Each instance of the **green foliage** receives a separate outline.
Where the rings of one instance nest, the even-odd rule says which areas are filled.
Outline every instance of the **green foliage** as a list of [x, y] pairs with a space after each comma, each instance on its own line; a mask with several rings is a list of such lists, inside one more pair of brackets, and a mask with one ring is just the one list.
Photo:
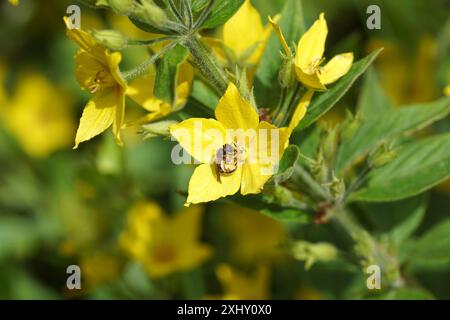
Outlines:
[[[256, 101], [267, 107], [273, 107], [277, 100], [280, 92], [280, 87], [277, 80], [281, 64], [281, 59], [280, 54], [282, 51], [282, 47], [276, 35], [272, 34], [267, 44], [257, 70], [255, 84]], [[279, 23], [288, 44], [295, 43], [305, 31], [303, 14], [302, 1], [298, 0], [287, 0], [282, 10]]]
[[278, 173], [273, 176], [273, 181], [274, 179], [275, 184], [279, 184], [283, 182], [288, 180], [293, 174], [296, 166], [300, 158], [300, 151], [298, 147], [294, 145], [290, 145], [285, 151], [281, 160], [280, 160]]
[[213, 6], [210, 14], [201, 27], [204, 29], [216, 28], [222, 25], [230, 18], [231, 18], [244, 2], [244, 0], [222, 0], [218, 1], [216, 0], [214, 6]]
[[390, 163], [383, 167], [373, 170], [368, 176], [368, 182], [366, 187], [356, 193], [352, 198], [353, 200], [368, 201], [392, 201], [407, 198], [423, 192], [429, 189], [450, 177], [450, 134], [443, 134], [424, 139], [420, 141], [409, 143], [399, 149], [398, 156]]
[[419, 130], [447, 116], [450, 112], [450, 98], [446, 97], [433, 102], [404, 107], [397, 109], [389, 109], [378, 116], [367, 118], [361, 125], [352, 138], [341, 147], [338, 154], [336, 164], [336, 172], [341, 173], [351, 165], [357, 159], [364, 156], [382, 142], [387, 141], [389, 142], [400, 135], [409, 134]]
[[188, 53], [187, 49], [180, 45], [177, 46], [164, 55], [164, 56], [158, 64], [156, 77], [154, 91], [154, 95], [173, 106], [176, 101], [176, 90], [178, 74], [178, 70], [179, 64], [186, 60]]
[[410, 261], [417, 264], [429, 264], [450, 263], [450, 220], [448, 219], [441, 222], [428, 231], [415, 243], [415, 247], [412, 252], [409, 258]]

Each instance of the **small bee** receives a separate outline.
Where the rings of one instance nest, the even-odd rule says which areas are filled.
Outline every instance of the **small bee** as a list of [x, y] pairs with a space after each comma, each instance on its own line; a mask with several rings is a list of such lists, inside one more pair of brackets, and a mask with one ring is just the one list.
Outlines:
[[216, 157], [216, 167], [219, 174], [219, 181], [220, 179], [220, 175], [227, 175], [231, 174], [237, 170], [238, 164], [238, 150], [235, 144], [229, 144], [227, 143], [221, 148], [217, 150]]

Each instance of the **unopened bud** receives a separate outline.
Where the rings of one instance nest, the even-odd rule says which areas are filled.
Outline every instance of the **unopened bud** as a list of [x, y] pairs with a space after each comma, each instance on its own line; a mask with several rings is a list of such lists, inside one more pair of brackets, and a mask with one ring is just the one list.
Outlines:
[[127, 45], [127, 39], [121, 32], [114, 30], [107, 29], [105, 30], [96, 30], [92, 31], [92, 36], [100, 43], [104, 45], [113, 50], [120, 50], [126, 47]]
[[141, 4], [134, 12], [134, 14], [143, 20], [151, 25], [156, 27], [160, 27], [164, 25], [167, 19], [165, 11], [157, 5], [155, 4], [153, 0], [141, 0]]
[[327, 262], [336, 259], [338, 252], [335, 246], [329, 243], [323, 242], [316, 243], [312, 243], [305, 241], [297, 241], [292, 248], [292, 253], [295, 259], [302, 261], [305, 261], [305, 269], [307, 270], [311, 268], [313, 264], [317, 261]]
[[336, 151], [338, 139], [338, 133], [337, 126], [333, 127], [329, 126], [324, 130], [322, 132], [322, 139], [321, 143], [323, 150], [323, 155], [326, 161], [330, 162], [329, 161], [334, 158]]
[[282, 88], [287, 88], [291, 86], [295, 83], [296, 80], [294, 72], [294, 65], [292, 57], [289, 57], [283, 54], [282, 55], [282, 62], [278, 78], [280, 84]]
[[394, 150], [384, 144], [380, 146], [370, 155], [369, 160], [369, 164], [372, 168], [376, 168], [381, 167], [387, 164], [393, 160], [397, 155], [397, 151]]
[[359, 115], [354, 116], [349, 110], [346, 110], [346, 117], [342, 126], [341, 133], [341, 137], [343, 141], [348, 141], [356, 132], [359, 128], [361, 124], [361, 120]]
[[333, 197], [336, 199], [340, 198], [345, 192], [346, 189], [344, 180], [342, 179], [338, 179], [333, 172], [332, 181], [330, 186], [330, 190]]
[[161, 121], [148, 124], [142, 126], [142, 132], [144, 136], [144, 139], [148, 139], [153, 138], [158, 136], [162, 136], [166, 137], [170, 135], [169, 127], [172, 125], [176, 124], [179, 122], [172, 120], [168, 120], [164, 121]]
[[109, 6], [117, 13], [123, 15], [128, 15], [134, 11], [136, 7], [136, 5], [135, 0], [108, 0]]

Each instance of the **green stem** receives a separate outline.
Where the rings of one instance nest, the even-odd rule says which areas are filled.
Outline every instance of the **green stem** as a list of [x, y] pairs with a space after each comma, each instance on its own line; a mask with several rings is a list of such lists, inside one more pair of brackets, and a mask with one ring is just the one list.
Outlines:
[[197, 35], [192, 35], [186, 38], [185, 37], [184, 45], [188, 48], [195, 63], [204, 78], [208, 80], [210, 84], [217, 92], [221, 96], [224, 94], [228, 86], [228, 79], [224, 70], [220, 66], [215, 58], [204, 44], [200, 40]]
[[328, 193], [301, 165], [296, 165], [294, 170], [294, 174], [293, 178], [298, 180], [301, 183], [305, 184], [308, 188], [308, 190], [312, 195], [320, 200], [325, 200], [329, 201], [330, 197]]
[[173, 36], [165, 36], [167, 37], [162, 37], [153, 39], [143, 40], [138, 40], [130, 39], [127, 41], [127, 45], [132, 46], [151, 45], [162, 42], [166, 41], [173, 40], [177, 37]]
[[341, 208], [337, 208], [333, 214], [332, 219], [338, 223], [348, 234], [354, 243], [354, 252], [359, 259], [361, 267], [365, 270], [368, 266], [373, 265], [379, 266], [383, 275], [382, 280], [382, 289], [391, 286], [397, 287], [402, 285], [404, 281], [401, 277], [398, 263], [395, 257], [391, 254], [387, 248], [377, 241], [358, 223], [354, 219], [349, 212]]
[[156, 60], [175, 47], [178, 43], [177, 41], [174, 41], [162, 49], [162, 50], [155, 54], [150, 57], [140, 65], [133, 69], [129, 71], [123, 73], [123, 76], [127, 82], [129, 82], [146, 74], [150, 65], [155, 64]]

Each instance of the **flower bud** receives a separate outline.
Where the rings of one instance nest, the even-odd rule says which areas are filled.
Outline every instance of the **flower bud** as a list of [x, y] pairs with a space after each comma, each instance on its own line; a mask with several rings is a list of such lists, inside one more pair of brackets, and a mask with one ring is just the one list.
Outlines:
[[296, 80], [294, 72], [294, 66], [292, 57], [289, 57], [283, 54], [282, 55], [282, 62], [278, 78], [280, 84], [282, 88], [286, 88], [291, 86], [294, 84]]
[[157, 5], [155, 4], [153, 0], [141, 0], [141, 4], [134, 12], [134, 14], [143, 20], [151, 25], [156, 27], [160, 27], [164, 25], [167, 19], [165, 11]]
[[383, 144], [375, 150], [376, 151], [372, 153], [369, 158], [369, 163], [370, 167], [375, 168], [381, 167], [387, 164], [393, 160], [397, 155], [397, 151], [394, 150], [384, 144]]
[[338, 253], [336, 247], [330, 243], [322, 242], [316, 243], [312, 243], [305, 241], [297, 241], [292, 248], [292, 253], [295, 259], [305, 261], [305, 269], [307, 270], [311, 268], [316, 261], [321, 261], [325, 262], [330, 261], [336, 259]]
[[136, 6], [135, 0], [108, 0], [109, 5], [116, 13], [124, 15], [128, 15], [134, 11]]
[[169, 127], [179, 122], [172, 120], [164, 120], [166, 121], [161, 121], [148, 124], [142, 126], [142, 132], [144, 136], [144, 139], [150, 139], [158, 136], [162, 136], [166, 137], [170, 135]]
[[120, 50], [126, 47], [127, 43], [127, 39], [121, 32], [114, 30], [107, 29], [105, 30], [96, 30], [92, 31], [92, 36], [100, 43], [104, 45], [113, 50]]
[[345, 192], [346, 188], [345, 183], [343, 179], [338, 179], [333, 172], [331, 186], [330, 184], [330, 189], [332, 196], [336, 199], [340, 198]]
[[356, 132], [360, 126], [361, 124], [361, 120], [359, 115], [354, 116], [349, 110], [346, 110], [346, 117], [343, 123], [341, 131], [341, 137], [343, 141], [348, 141]]

